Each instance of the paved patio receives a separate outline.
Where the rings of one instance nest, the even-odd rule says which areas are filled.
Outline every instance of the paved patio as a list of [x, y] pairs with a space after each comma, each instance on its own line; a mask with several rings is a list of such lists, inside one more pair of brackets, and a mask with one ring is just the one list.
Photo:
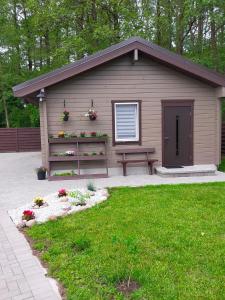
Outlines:
[[[90, 180], [81, 179], [83, 180], [54, 181], [38, 181], [36, 177], [35, 168], [41, 165], [41, 154], [37, 152], [32, 152], [30, 153], [0, 153], [0, 170], [1, 174], [0, 187], [0, 207], [6, 209], [18, 207], [28, 202], [36, 196], [42, 196], [54, 192], [63, 187], [68, 188], [85, 187]], [[217, 176], [201, 176], [191, 177], [169, 178], [163, 178], [156, 175], [148, 176], [150, 175], [131, 175], [126, 177], [120, 176], [91, 180], [98, 187], [130, 186], [136, 186], [164, 184], [169, 184], [205, 182], [225, 181], [225, 173], [217, 172]]]
[[[7, 214], [7, 209], [14, 208], [31, 201], [31, 199], [38, 195], [42, 196], [54, 192], [63, 187], [68, 188], [84, 187], [89, 180], [63, 181], [56, 182], [42, 181], [38, 181], [36, 178], [35, 168], [40, 166], [40, 153], [0, 153], [0, 170], [1, 174], [0, 187], [0, 285], [0, 300], [56, 300], [60, 298], [55, 287], [52, 283], [45, 275], [46, 271], [42, 267], [37, 258], [33, 256], [30, 248], [24, 237], [15, 227]], [[225, 174], [218, 171], [216, 176], [183, 177], [175, 178], [162, 178], [155, 175], [151, 176], [147, 175], [116, 176], [108, 178], [92, 180], [97, 187], [132, 186], [187, 183], [225, 181]]]

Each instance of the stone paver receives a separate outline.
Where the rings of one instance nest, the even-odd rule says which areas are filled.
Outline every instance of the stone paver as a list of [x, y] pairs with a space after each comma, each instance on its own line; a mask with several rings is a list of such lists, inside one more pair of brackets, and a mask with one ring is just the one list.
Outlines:
[[19, 232], [10, 219], [6, 211], [0, 209], [0, 300], [56, 300], [60, 298], [56, 288], [54, 290], [46, 275], [46, 271], [41, 265], [38, 259], [33, 255], [29, 246], [23, 235]]
[[[19, 207], [38, 195], [43, 196], [47, 194], [52, 193], [63, 187], [68, 188], [84, 187], [89, 180], [61, 181], [56, 182], [42, 181], [38, 181], [34, 170], [41, 165], [41, 154], [37, 152], [31, 153], [0, 153], [0, 172], [1, 176], [0, 185], [0, 300], [56, 300], [60, 298], [55, 289], [45, 275], [45, 271], [40, 264], [39, 260], [33, 255], [29, 246], [23, 235], [18, 231], [10, 219], [7, 213], [7, 209]], [[108, 178], [92, 180], [97, 187], [130, 186], [136, 186], [166, 184], [191, 183], [197, 183], [220, 181], [225, 181], [225, 174], [217, 171], [217, 176], [180, 177], [178, 178], [162, 178], [155, 175], [151, 176], [147, 175], [116, 176]], [[129, 172], [133, 168], [129, 168]]]

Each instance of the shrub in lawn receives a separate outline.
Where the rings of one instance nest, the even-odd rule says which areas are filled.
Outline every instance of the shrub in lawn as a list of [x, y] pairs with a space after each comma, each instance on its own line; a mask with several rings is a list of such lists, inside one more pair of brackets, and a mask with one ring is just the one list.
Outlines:
[[92, 182], [90, 182], [87, 184], [87, 188], [88, 190], [93, 192], [96, 191], [96, 188]]

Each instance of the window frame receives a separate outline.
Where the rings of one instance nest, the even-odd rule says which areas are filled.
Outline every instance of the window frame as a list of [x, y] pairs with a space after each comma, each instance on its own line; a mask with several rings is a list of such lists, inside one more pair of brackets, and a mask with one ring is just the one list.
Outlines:
[[[140, 145], [142, 144], [141, 129], [141, 107], [142, 101], [140, 100], [112, 100], [112, 142], [113, 146], [118, 145], [134, 144], [138, 144]], [[127, 140], [129, 139], [123, 140], [117, 140], [116, 137], [116, 105], [120, 105], [121, 104], [137, 104], [137, 115], [136, 126], [137, 124], [136, 132], [138, 136], [137, 135], [137, 139], [133, 140]]]

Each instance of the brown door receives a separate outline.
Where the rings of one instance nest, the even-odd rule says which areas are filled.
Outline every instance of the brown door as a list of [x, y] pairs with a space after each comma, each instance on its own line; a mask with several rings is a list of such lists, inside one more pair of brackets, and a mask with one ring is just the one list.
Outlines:
[[163, 166], [168, 167], [178, 167], [192, 165], [193, 163], [193, 101], [186, 100], [188, 101], [162, 101], [162, 115], [163, 121], [162, 126], [163, 134], [162, 138], [163, 148]]

